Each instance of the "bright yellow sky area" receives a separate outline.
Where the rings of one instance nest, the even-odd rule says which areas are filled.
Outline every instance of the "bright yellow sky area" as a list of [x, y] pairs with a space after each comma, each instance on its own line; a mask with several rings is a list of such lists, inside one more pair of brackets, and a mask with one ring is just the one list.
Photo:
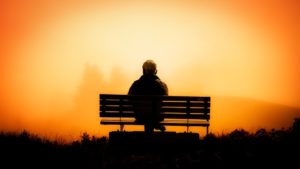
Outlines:
[[[299, 28], [299, 3], [294, 1], [164, 1], [67, 1], [21, 1], [0, 2], [1, 30], [1, 64], [0, 73], [2, 81], [0, 92], [1, 119], [0, 129], [9, 131], [26, 129], [48, 136], [73, 138], [85, 131], [98, 135], [105, 135], [116, 128], [103, 127], [99, 125], [98, 106], [98, 93], [113, 93], [126, 94], [132, 82], [140, 77], [142, 63], [147, 59], [153, 59], [157, 64], [159, 77], [168, 84], [170, 95], [199, 95], [212, 96], [212, 131], [218, 133], [241, 127], [252, 130], [262, 127], [281, 127], [282, 123], [278, 124], [276, 120], [264, 125], [269, 117], [257, 115], [263, 111], [270, 114], [272, 105], [289, 106], [284, 110], [295, 107], [300, 108]], [[249, 115], [250, 121], [244, 122], [245, 114]], [[268, 104], [261, 109], [262, 102]], [[288, 115], [290, 120], [294, 116]], [[235, 103], [241, 103], [239, 107]]]

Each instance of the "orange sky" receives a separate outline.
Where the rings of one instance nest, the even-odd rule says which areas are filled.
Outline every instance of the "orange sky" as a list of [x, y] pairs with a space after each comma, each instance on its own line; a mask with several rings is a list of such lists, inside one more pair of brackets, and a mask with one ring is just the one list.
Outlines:
[[[12, 0], [14, 1], [0, 1], [0, 75], [1, 79], [0, 90], [0, 129], [6, 131], [18, 131], [24, 129], [44, 135], [72, 139], [85, 131], [97, 135], [105, 135], [114, 128], [99, 125], [98, 106], [98, 93], [115, 93], [126, 94], [132, 82], [140, 76], [142, 63], [147, 59], [152, 59], [158, 64], [158, 75], [169, 85], [170, 95], [212, 95], [212, 108], [211, 131], [217, 133], [225, 132], [240, 127], [251, 130], [261, 127], [287, 127], [295, 115], [300, 115], [300, 54], [299, 50], [300, 4], [297, 0], [279, 1], [240, 1], [236, 0], [228, 1], [195, 1], [178, 1], [174, 0], [160, 1], [79, 1], [67, 1]], [[270, 119], [269, 114], [278, 118]]]

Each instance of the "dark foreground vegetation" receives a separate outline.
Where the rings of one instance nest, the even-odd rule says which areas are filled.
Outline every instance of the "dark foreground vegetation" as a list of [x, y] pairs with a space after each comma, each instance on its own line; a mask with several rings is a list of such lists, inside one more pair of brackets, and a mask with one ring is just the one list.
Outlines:
[[156, 169], [179, 169], [224, 168], [276, 168], [280, 167], [289, 168], [299, 168], [300, 160], [300, 119], [296, 119], [291, 127], [287, 129], [274, 130], [268, 131], [264, 129], [260, 129], [254, 133], [250, 133], [242, 129], [237, 129], [226, 135], [218, 136], [210, 134], [196, 142], [190, 143], [180, 143], [176, 145], [167, 143], [165, 144], [149, 144], [142, 147], [136, 147], [132, 144], [122, 145], [111, 144], [108, 139], [104, 137], [100, 138], [95, 137], [91, 137], [86, 133], [82, 135], [80, 140], [69, 143], [61, 143], [40, 138], [25, 131], [21, 133], [0, 133], [0, 152], [1, 168], [64, 168], [68, 168], [72, 169], [77, 168], [100, 168], [112, 169], [116, 168], [129, 169]]

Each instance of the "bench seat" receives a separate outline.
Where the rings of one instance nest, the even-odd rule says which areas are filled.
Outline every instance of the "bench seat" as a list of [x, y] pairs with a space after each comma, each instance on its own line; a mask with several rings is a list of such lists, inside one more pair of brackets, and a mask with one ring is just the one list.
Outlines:
[[[205, 120], [190, 120], [188, 121], [183, 119], [181, 120], [175, 120], [171, 119], [173, 120], [165, 120], [160, 122], [160, 124], [166, 125], [169, 126], [209, 126], [209, 121]], [[106, 125], [144, 125], [141, 123], [137, 123], [136, 124], [135, 119], [103, 119], [101, 122], [101, 124]]]

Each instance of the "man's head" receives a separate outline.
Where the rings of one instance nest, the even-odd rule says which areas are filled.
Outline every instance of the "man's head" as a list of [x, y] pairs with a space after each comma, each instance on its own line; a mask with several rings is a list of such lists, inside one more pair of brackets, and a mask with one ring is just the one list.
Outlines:
[[155, 75], [157, 72], [156, 65], [154, 61], [152, 60], [146, 60], [144, 63], [142, 69], [143, 67], [143, 74], [146, 75]]

